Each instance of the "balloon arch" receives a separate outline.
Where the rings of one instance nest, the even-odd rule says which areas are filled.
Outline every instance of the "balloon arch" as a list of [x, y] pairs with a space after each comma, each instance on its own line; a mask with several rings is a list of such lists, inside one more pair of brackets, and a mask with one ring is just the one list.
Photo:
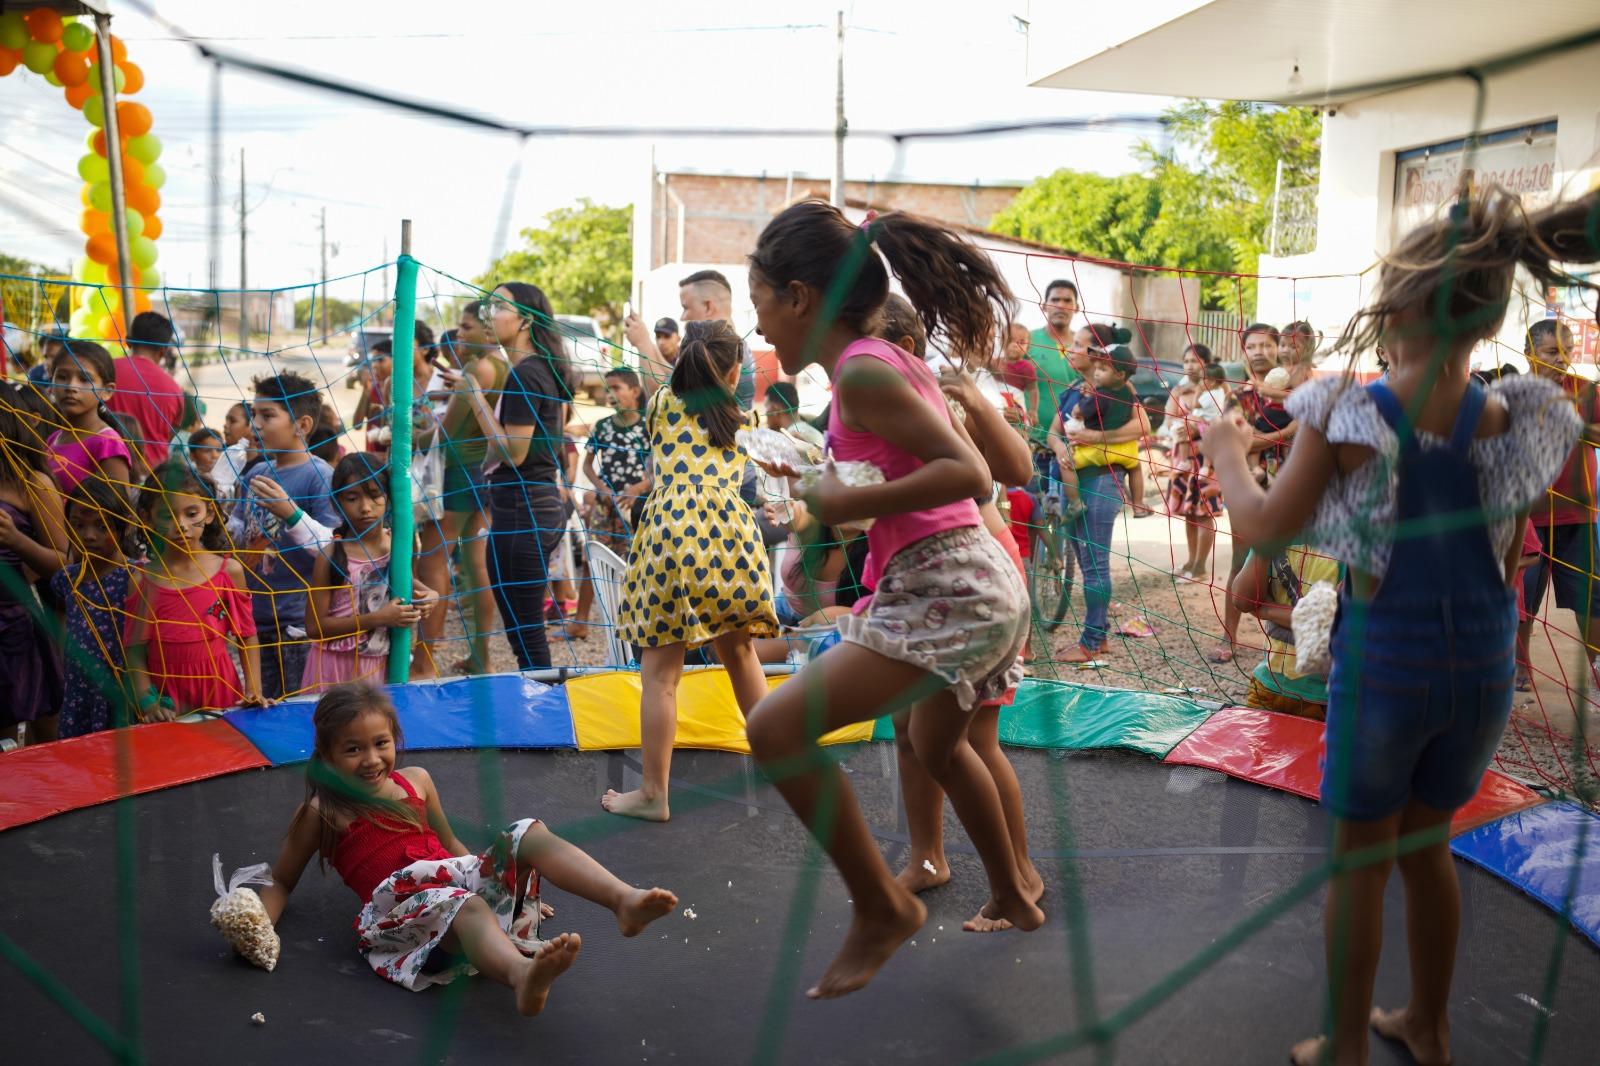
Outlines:
[[[125, 336], [128, 317], [124, 301], [131, 298], [133, 314], [151, 308], [147, 290], [160, 286], [156, 241], [162, 232], [160, 191], [167, 177], [158, 161], [163, 146], [152, 130], [152, 115], [143, 103], [118, 98], [138, 93], [146, 80], [140, 67], [128, 60], [124, 43], [107, 33], [112, 67], [113, 115], [107, 116], [100, 57], [106, 54], [93, 27], [45, 6], [22, 13], [11, 11], [0, 15], [0, 77], [10, 74], [20, 66], [63, 89], [67, 103], [81, 111], [91, 128], [86, 151], [76, 168], [83, 181], [81, 227], [86, 239], [85, 257], [74, 271], [71, 305], [70, 331], [73, 336], [98, 339], [119, 346]], [[118, 234], [112, 225], [120, 199], [123, 204], [119, 223], [126, 237], [124, 254], [119, 254]], [[114, 168], [106, 127], [114, 128], [119, 150]], [[113, 188], [113, 177], [120, 172], [122, 196]]]

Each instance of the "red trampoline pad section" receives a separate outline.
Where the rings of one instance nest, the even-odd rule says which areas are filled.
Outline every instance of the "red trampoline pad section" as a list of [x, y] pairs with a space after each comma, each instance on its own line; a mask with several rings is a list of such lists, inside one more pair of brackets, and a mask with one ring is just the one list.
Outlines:
[[[269, 766], [268, 760], [238, 731], [220, 719], [193, 723], [154, 723], [23, 748], [0, 756], [0, 831], [30, 823], [53, 815], [114, 800], [121, 795], [145, 793], [245, 769]], [[118, 791], [118, 745], [126, 745], [130, 782], [126, 791]]]
[[[1166, 762], [1207, 768], [1272, 788], [1287, 791], [1315, 801], [1319, 798], [1324, 724], [1307, 718], [1248, 708], [1224, 708], [1210, 717], [1167, 755]], [[1529, 788], [1495, 771], [1487, 772], [1475, 797], [1456, 813], [1451, 832], [1458, 833], [1544, 801]]]

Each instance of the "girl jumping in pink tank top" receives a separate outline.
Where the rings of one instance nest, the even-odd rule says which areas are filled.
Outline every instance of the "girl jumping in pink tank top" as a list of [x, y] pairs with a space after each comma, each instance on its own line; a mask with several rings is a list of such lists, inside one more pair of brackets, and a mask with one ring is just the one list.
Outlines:
[[829, 526], [872, 519], [864, 581], [876, 594], [838, 622], [842, 641], [762, 700], [748, 718], [748, 741], [768, 776], [830, 854], [850, 890], [855, 915], [843, 947], [809, 996], [840, 996], [863, 986], [927, 917], [925, 907], [890, 874], [841, 771], [820, 752], [817, 739], [827, 732], [910, 707], [909, 731], [916, 756], [948, 795], [982, 860], [989, 880], [993, 915], [1024, 931], [1038, 928], [1045, 918], [1018, 865], [994, 778], [966, 739], [975, 709], [1014, 684], [1027, 627], [1027, 597], [1016, 567], [982, 525], [974, 497], [991, 490], [990, 471], [954, 426], [935, 377], [919, 359], [870, 333], [889, 295], [890, 268], [935, 340], [942, 338], [953, 352], [988, 351], [1006, 323], [1013, 296], [985, 253], [937, 224], [895, 211], [857, 227], [825, 202], [805, 201], [783, 211], [766, 227], [750, 260], [750, 292], [760, 333], [772, 344], [786, 374], [816, 363], [828, 371], [834, 385], [828, 438], [835, 461], [868, 460], [884, 472], [884, 484], [848, 487], [829, 469], [806, 499], [813, 515]]

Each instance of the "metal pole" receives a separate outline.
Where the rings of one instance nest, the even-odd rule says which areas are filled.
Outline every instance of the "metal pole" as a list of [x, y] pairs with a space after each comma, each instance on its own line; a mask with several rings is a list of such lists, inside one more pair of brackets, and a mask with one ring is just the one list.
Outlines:
[[241, 357], [249, 346], [247, 275], [247, 214], [246, 191], [245, 150], [240, 149], [239, 201], [240, 271], [239, 308], [239, 344], [238, 349]]
[[[210, 199], [208, 207], [208, 284], [214, 299], [221, 284], [223, 171], [221, 91], [223, 66], [219, 63], [213, 64], [210, 107]], [[217, 342], [221, 339], [219, 307]]]
[[320, 293], [321, 299], [321, 326], [322, 342], [326, 343], [329, 333], [329, 318], [327, 284], [328, 275], [327, 256], [327, 241], [326, 208], [322, 207], [320, 214], [320, 264], [322, 284]]
[[[133, 291], [132, 268], [128, 237], [122, 149], [116, 108], [115, 67], [110, 42], [110, 15], [96, 11], [94, 15], [104, 117], [104, 127], [112, 201], [112, 227], [116, 245], [118, 264], [118, 287], [120, 291], [123, 329], [117, 331], [119, 341], [126, 342], [126, 326], [133, 316]], [[117, 316], [111, 317], [115, 325]]]
[[843, 209], [845, 202], [845, 178], [844, 174], [845, 142], [847, 124], [845, 116], [844, 75], [844, 11], [838, 10], [837, 15], [836, 98], [835, 156], [834, 169], [830, 199], [834, 206]]
[[[389, 573], [391, 597], [409, 602], [413, 599], [413, 563], [415, 524], [411, 484], [412, 416], [413, 405], [417, 262], [411, 256], [411, 220], [401, 222], [401, 252], [397, 265], [392, 362], [389, 466], [392, 534]], [[412, 642], [412, 630], [396, 627], [391, 629], [387, 677], [390, 683], [406, 683], [409, 679]]]
[[1281, 192], [1284, 163], [1281, 157], [1276, 162], [1275, 181], [1271, 219], [1271, 228], [1269, 236], [1269, 255], [1278, 256], [1278, 240]]

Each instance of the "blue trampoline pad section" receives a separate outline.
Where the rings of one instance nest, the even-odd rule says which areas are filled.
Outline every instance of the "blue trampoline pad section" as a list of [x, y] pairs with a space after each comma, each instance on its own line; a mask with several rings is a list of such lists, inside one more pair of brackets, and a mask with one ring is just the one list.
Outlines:
[[[542, 684], [515, 674], [500, 674], [385, 687], [401, 719], [406, 751], [485, 748], [542, 749], [576, 748], [576, 738], [564, 688]], [[315, 699], [289, 701], [268, 709], [243, 709], [229, 713], [225, 719], [249, 739], [275, 766], [307, 760], [313, 744], [312, 717]]]
[[[1573, 803], [1558, 802], [1535, 807], [1489, 823], [1455, 838], [1451, 845], [1456, 855], [1501, 877], [1558, 913], [1563, 912], [1570, 892], [1572, 924], [1600, 946], [1600, 818]], [[1574, 885], [1574, 865], [1582, 846], [1582, 856]]]

